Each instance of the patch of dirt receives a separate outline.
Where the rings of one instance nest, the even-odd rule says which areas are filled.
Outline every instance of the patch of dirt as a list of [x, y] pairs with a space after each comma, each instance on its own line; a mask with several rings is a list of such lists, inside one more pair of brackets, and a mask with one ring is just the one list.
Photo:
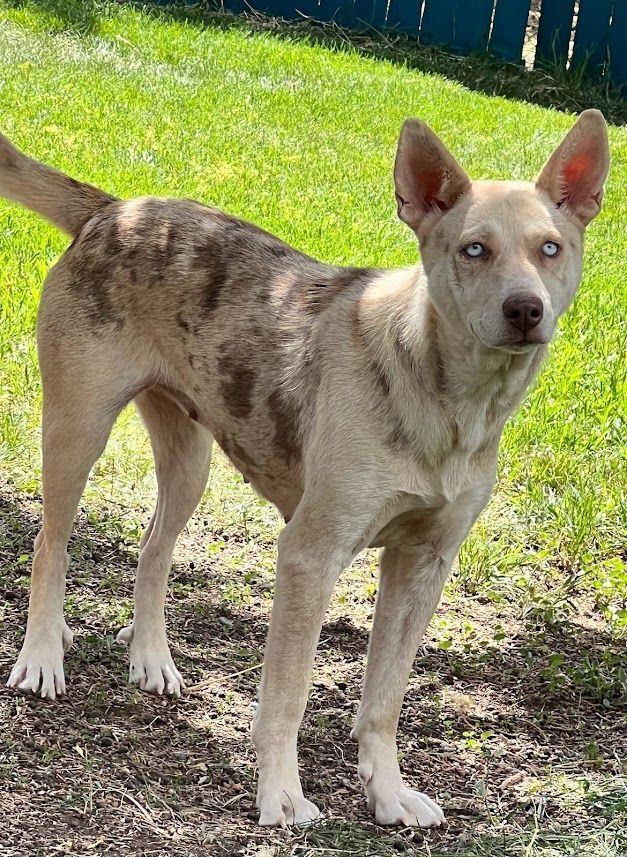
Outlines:
[[[176, 702], [147, 696], [127, 685], [127, 654], [112, 642], [129, 609], [137, 550], [102, 533], [82, 511], [72, 539], [68, 594], [76, 645], [65, 661], [69, 695], [52, 704], [3, 688], [0, 692], [0, 799], [3, 811], [0, 846], [3, 857], [46, 855], [268, 855], [314, 853], [315, 830], [269, 831], [256, 826], [254, 758], [248, 736], [271, 601], [272, 576], [264, 570], [253, 574], [260, 545], [223, 533], [218, 554], [206, 551], [215, 536], [199, 519], [184, 534], [177, 552], [167, 613], [174, 657], [192, 691]], [[410, 783], [438, 797], [445, 807], [449, 825], [439, 831], [406, 833], [378, 828], [370, 822], [356, 774], [357, 747], [348, 737], [359, 699], [372, 598], [348, 605], [336, 599], [323, 630], [310, 701], [301, 732], [300, 755], [305, 792], [332, 818], [354, 823], [356, 849], [331, 853], [377, 854], [451, 852], [481, 834], [504, 836], [540, 821], [553, 829], [599, 828], [608, 822], [594, 805], [574, 807], [547, 788], [547, 777], [583, 778], [593, 784], [616, 776], [627, 736], [615, 710], [580, 687], [550, 677], [551, 658], [558, 652], [563, 670], [581, 664], [584, 650], [620, 652], [617, 643], [602, 633], [591, 614], [562, 629], [530, 631], [509, 608], [475, 598], [439, 606], [453, 641], [461, 640], [470, 619], [477, 633], [468, 643], [443, 650], [433, 624], [415, 664], [400, 721], [399, 744], [403, 770]], [[5, 679], [21, 643], [26, 618], [28, 561], [38, 524], [39, 500], [0, 489], [0, 617], [2, 621], [0, 672]], [[349, 574], [368, 575], [365, 565]], [[498, 622], [504, 631], [493, 639]]]

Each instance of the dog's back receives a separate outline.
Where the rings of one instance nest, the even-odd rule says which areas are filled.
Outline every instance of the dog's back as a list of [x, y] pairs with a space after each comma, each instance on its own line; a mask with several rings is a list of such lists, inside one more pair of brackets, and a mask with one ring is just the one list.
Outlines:
[[47, 277], [39, 314], [38, 335], [41, 363], [48, 376], [82, 378], [85, 386], [98, 383], [97, 377], [113, 379], [112, 411], [151, 387], [159, 386], [191, 417], [209, 429], [241, 473], [289, 519], [302, 493], [302, 451], [307, 431], [311, 430], [318, 386], [327, 360], [333, 364], [345, 339], [337, 317], [350, 315], [350, 306], [376, 275], [377, 271], [324, 265], [254, 225], [193, 201], [150, 197], [124, 201], [30, 159], [0, 137], [0, 194], [30, 207], [73, 236], [75, 240]]

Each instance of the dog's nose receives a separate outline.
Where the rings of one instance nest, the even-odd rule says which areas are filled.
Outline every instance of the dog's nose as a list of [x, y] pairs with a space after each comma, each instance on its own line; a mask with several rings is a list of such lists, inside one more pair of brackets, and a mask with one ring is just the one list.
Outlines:
[[527, 296], [509, 297], [503, 304], [503, 312], [506, 318], [511, 324], [515, 328], [519, 330], [524, 334], [528, 331], [537, 326], [543, 317], [543, 303], [541, 299], [533, 295]]

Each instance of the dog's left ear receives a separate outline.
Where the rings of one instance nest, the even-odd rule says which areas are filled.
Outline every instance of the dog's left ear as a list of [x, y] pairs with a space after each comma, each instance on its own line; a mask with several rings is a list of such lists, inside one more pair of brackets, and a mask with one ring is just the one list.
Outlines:
[[436, 211], [449, 210], [470, 185], [470, 179], [438, 137], [423, 121], [408, 118], [403, 124], [399, 139], [394, 170], [395, 187], [399, 218], [414, 230], [418, 228], [426, 216]]
[[556, 205], [565, 208], [567, 212], [572, 214], [585, 226], [600, 212], [603, 195], [603, 187], [609, 169], [610, 157], [606, 123], [600, 111], [591, 109], [582, 112], [576, 122], [560, 145], [549, 159], [536, 181], [536, 186], [547, 193]]

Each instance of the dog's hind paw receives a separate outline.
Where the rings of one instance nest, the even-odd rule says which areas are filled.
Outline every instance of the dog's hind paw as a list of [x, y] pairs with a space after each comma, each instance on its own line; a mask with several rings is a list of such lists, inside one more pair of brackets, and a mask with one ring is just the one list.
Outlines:
[[129, 682], [138, 685], [141, 690], [148, 693], [180, 697], [185, 685], [182, 676], [174, 664], [167, 644], [153, 645], [140, 645], [135, 637], [132, 625], [120, 630], [116, 638], [119, 643], [130, 644], [130, 657]]
[[37, 636], [36, 642], [31, 641], [28, 634], [17, 660], [7, 681], [7, 686], [26, 693], [32, 693], [55, 701], [57, 695], [66, 694], [66, 688], [63, 664], [63, 654], [72, 646], [73, 636], [68, 627], [64, 624], [60, 635], [45, 634]]

